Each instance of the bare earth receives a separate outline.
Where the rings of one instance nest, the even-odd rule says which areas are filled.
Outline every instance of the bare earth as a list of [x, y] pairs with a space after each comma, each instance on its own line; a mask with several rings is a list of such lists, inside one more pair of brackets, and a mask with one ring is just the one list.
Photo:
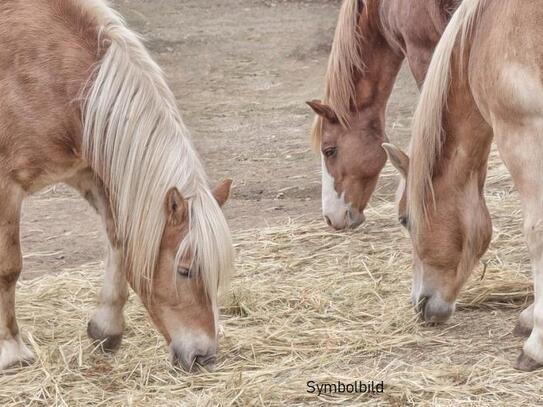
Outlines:
[[[303, 101], [322, 96], [323, 78], [339, 5], [339, 1], [197, 0], [180, 1], [174, 0], [117, 0], [112, 3], [125, 17], [132, 28], [144, 36], [153, 55], [164, 69], [184, 117], [212, 180], [229, 177], [234, 179], [233, 195], [225, 211], [233, 231], [277, 223], [289, 217], [320, 218], [320, 163], [311, 150], [308, 135], [313, 115]], [[104, 246], [99, 218], [75, 192], [62, 185], [26, 200], [24, 209], [22, 233], [24, 253], [24, 279], [101, 259]], [[404, 69], [390, 105], [389, 124], [397, 126], [390, 136], [397, 141], [406, 137], [410, 114], [415, 101], [416, 89], [408, 72]]]

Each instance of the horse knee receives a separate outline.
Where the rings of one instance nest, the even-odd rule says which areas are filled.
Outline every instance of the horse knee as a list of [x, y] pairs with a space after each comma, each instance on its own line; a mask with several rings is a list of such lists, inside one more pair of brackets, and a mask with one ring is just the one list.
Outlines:
[[22, 266], [22, 262], [18, 261], [14, 261], [10, 262], [4, 263], [4, 265], [0, 267], [0, 289], [8, 289], [12, 287], [17, 281], [21, 273]]

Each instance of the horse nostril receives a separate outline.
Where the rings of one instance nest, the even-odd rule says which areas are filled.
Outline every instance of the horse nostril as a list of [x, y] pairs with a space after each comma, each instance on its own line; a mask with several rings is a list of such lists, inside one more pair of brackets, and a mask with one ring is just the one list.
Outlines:
[[428, 296], [424, 296], [420, 298], [415, 306], [416, 311], [421, 314], [421, 315], [424, 319], [424, 314], [426, 306], [426, 304], [429, 298]]
[[205, 356], [198, 356], [195, 358], [195, 362], [200, 366], [204, 368], [209, 371], [213, 371], [215, 369], [216, 361], [217, 360], [215, 355], [209, 355]]
[[214, 355], [210, 355], [208, 356], [197, 356], [196, 358], [196, 362], [202, 366], [213, 365], [216, 363], [216, 356]]
[[328, 226], [332, 226], [332, 225], [331, 221], [329, 217], [325, 215], [324, 217]]

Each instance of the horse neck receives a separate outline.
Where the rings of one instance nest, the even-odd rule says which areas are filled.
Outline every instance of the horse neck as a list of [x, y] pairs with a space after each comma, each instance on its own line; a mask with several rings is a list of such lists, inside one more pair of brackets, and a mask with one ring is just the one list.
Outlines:
[[460, 200], [466, 200], [468, 204], [475, 201], [473, 194], [482, 194], [492, 139], [492, 130], [481, 114], [473, 97], [468, 81], [467, 64], [467, 58], [463, 58], [463, 66], [458, 70], [459, 62], [458, 57], [452, 62], [450, 88], [447, 100], [447, 106], [443, 114], [443, 130], [444, 134], [442, 151], [436, 161], [434, 168], [434, 188], [436, 195], [441, 193], [446, 197], [455, 196], [449, 194], [460, 194]]
[[380, 13], [380, 24], [385, 37], [391, 47], [404, 54], [408, 61], [410, 69], [420, 90], [422, 85], [434, 50], [446, 27], [449, 20], [459, 4], [461, 0], [430, 0], [419, 2], [400, 2], [396, 0], [384, 0], [382, 4]]
[[[492, 130], [480, 114], [467, 82], [462, 79], [468, 77], [464, 74], [462, 78], [453, 76], [451, 89], [443, 119], [443, 130], [445, 137], [441, 154], [435, 164], [432, 183], [434, 194], [434, 202], [428, 202], [426, 207], [431, 208], [435, 204], [440, 217], [433, 218], [436, 223], [435, 229], [446, 229], [448, 235], [454, 236], [454, 231], [462, 231], [458, 237], [462, 243], [462, 248], [458, 268], [457, 277], [463, 284], [478, 260], [487, 249], [492, 233], [491, 221], [483, 194], [492, 137]], [[448, 238], [446, 244], [450, 244], [451, 238]]]
[[384, 126], [385, 109], [403, 60], [404, 56], [396, 51], [386, 40], [380, 28], [380, 22], [374, 21], [380, 17], [377, 9], [371, 9], [366, 13], [362, 13], [360, 20], [362, 35], [360, 50], [364, 65], [363, 72], [355, 72], [356, 104], [355, 109], [357, 113], [355, 119], [372, 120], [378, 120]]

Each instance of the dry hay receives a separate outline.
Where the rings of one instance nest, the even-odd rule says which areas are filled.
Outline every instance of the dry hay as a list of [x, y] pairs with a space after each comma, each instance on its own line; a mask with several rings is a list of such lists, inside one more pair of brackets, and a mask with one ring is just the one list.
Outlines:
[[[164, 342], [151, 327], [138, 300], [132, 295], [126, 311], [127, 329], [121, 350], [114, 356], [103, 355], [88, 343], [84, 327], [94, 305], [99, 282], [99, 264], [89, 264], [85, 268], [20, 284], [18, 291], [18, 314], [23, 334], [38, 356], [38, 361], [30, 367], [15, 369], [0, 377], [0, 405], [74, 406], [267, 405], [290, 405], [312, 403], [407, 405], [457, 405], [463, 402], [481, 405], [529, 405], [538, 403], [543, 389], [543, 372], [521, 373], [512, 369], [512, 362], [521, 348], [522, 340], [510, 334], [518, 314], [531, 298], [528, 258], [521, 233], [519, 204], [501, 165], [494, 156], [489, 173], [487, 196], [494, 223], [494, 240], [485, 258], [487, 269], [478, 267], [461, 297], [457, 313], [445, 327], [424, 326], [417, 321], [409, 301], [411, 275], [409, 242], [397, 224], [390, 188], [381, 188], [368, 215], [369, 222], [359, 231], [340, 234], [330, 232], [318, 221], [308, 223], [300, 220], [260, 230], [249, 230], [236, 235], [239, 262], [236, 276], [222, 312], [224, 329], [220, 342], [220, 360], [216, 373], [185, 374], [169, 366]], [[356, 380], [384, 380], [384, 395], [340, 395], [319, 398], [306, 392], [308, 379], [323, 382]], [[392, 184], [393, 171], [388, 167], [384, 174], [384, 185]]]

